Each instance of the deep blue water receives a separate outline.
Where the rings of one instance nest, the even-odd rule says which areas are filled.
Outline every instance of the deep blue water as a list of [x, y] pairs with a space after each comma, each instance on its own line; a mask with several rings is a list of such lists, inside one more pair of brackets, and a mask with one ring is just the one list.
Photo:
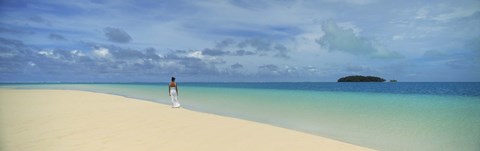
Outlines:
[[472, 96], [480, 96], [480, 82], [405, 82], [389, 83], [367, 82], [360, 83], [348, 82], [343, 82], [339, 83], [333, 82], [280, 82], [276, 83], [180, 83], [180, 85], [203, 87], [217, 87], [240, 88], [270, 89], [285, 90], [297, 90], [320, 91], [349, 92], [367, 92], [380, 93], [403, 94], [415, 94], [438, 95], [449, 95]]

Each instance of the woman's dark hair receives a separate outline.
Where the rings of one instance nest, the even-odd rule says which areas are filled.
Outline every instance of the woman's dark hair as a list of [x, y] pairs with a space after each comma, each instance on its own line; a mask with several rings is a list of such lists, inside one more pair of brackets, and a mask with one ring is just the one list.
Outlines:
[[171, 77], [171, 81], [174, 82], [175, 82], [175, 77]]

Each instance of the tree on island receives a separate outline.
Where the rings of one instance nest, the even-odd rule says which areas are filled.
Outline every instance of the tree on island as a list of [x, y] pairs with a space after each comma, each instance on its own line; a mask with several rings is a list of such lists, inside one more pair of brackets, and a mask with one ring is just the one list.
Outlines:
[[337, 82], [383, 82], [386, 80], [384, 79], [379, 77], [371, 76], [367, 76], [355, 75], [353, 76], [349, 76], [343, 77], [337, 80]]

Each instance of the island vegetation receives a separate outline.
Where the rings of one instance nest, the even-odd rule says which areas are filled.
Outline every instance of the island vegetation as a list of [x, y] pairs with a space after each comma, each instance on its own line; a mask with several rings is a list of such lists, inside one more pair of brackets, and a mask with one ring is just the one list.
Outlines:
[[337, 82], [383, 82], [386, 80], [384, 79], [379, 77], [371, 76], [366, 76], [356, 75], [352, 75], [354, 76], [349, 76], [343, 77], [337, 80]]

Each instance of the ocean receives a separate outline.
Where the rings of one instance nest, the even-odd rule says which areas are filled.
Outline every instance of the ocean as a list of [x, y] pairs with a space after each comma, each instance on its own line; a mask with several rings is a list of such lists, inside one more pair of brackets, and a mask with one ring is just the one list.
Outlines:
[[[249, 120], [309, 133], [379, 150], [442, 151], [458, 150], [469, 151], [480, 151], [480, 83], [461, 83], [449, 82], [427, 83], [406, 82], [390, 83], [344, 83], [322, 82], [293, 82], [291, 83], [179, 83], [179, 100], [184, 108], [192, 110]], [[99, 83], [81, 84], [69, 83], [65, 84], [57, 83], [49, 84], [1, 84], [0, 88], [37, 89], [66, 89], [90, 91], [120, 95], [170, 105], [167, 83]]]

